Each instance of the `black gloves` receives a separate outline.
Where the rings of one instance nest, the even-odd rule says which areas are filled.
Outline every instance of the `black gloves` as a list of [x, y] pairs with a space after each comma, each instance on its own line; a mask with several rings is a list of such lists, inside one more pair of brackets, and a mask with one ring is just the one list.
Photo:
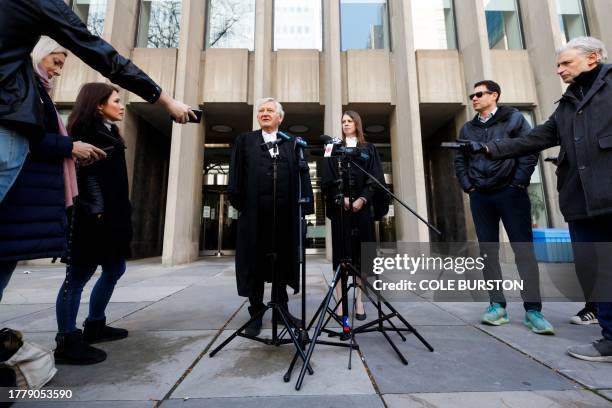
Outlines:
[[457, 139], [457, 142], [461, 144], [459, 148], [462, 152], [466, 154], [470, 154], [487, 153], [488, 151], [484, 143], [481, 142], [471, 141], [463, 139]]

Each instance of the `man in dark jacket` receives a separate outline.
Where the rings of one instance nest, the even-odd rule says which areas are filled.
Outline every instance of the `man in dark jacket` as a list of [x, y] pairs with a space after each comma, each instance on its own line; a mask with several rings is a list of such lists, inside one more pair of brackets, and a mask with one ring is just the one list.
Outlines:
[[561, 145], [558, 157], [557, 182], [560, 208], [569, 226], [574, 248], [576, 270], [587, 300], [597, 301], [597, 317], [602, 329], [603, 338], [590, 344], [570, 347], [567, 352], [574, 357], [590, 361], [601, 361], [612, 362], [612, 251], [609, 244], [612, 240], [612, 65], [606, 65], [607, 53], [604, 43], [594, 37], [580, 37], [570, 41], [557, 52], [557, 73], [565, 83], [570, 84], [555, 111], [545, 123], [535, 128], [526, 136], [511, 140], [491, 141], [487, 143], [469, 143], [465, 150], [473, 154], [488, 152], [493, 159], [507, 158], [540, 151], [553, 146]]
[[150, 103], [157, 103], [164, 107], [178, 122], [185, 123], [190, 116], [195, 117], [187, 105], [173, 99], [145, 74], [127, 59], [118, 54], [116, 50], [106, 42], [88, 31], [85, 25], [62, 0], [0, 0], [0, 84], [0, 203], [15, 180], [22, 166], [28, 151], [29, 140], [37, 140], [43, 137], [44, 132], [42, 103], [34, 79], [34, 75], [30, 54], [41, 35], [47, 35], [75, 54], [85, 62], [115, 83], [137, 94]]
[[[524, 301], [525, 315], [524, 324], [534, 332], [540, 334], [555, 334], [552, 325], [542, 316], [539, 285], [539, 271], [532, 245], [533, 239], [531, 223], [531, 206], [527, 191], [530, 179], [538, 160], [537, 155], [532, 154], [523, 156], [516, 159], [492, 160], [482, 155], [472, 156], [461, 152], [456, 155], [455, 162], [456, 174], [462, 188], [470, 197], [470, 206], [481, 250], [486, 256], [484, 275], [485, 280], [502, 280], [499, 259], [499, 222], [502, 221], [512, 245], [519, 274], [523, 281], [525, 289], [521, 293]], [[501, 92], [500, 85], [489, 80], [476, 83], [470, 99], [477, 115], [461, 128], [459, 139], [468, 141], [485, 142], [515, 138], [527, 134], [531, 127], [521, 113], [515, 108], [497, 106]], [[501, 325], [509, 322], [504, 293], [500, 290], [493, 290], [489, 292], [491, 303], [482, 318], [483, 323], [493, 325]]]
[[[231, 203], [239, 212], [236, 252], [236, 274], [238, 294], [249, 298], [251, 317], [259, 314], [265, 307], [263, 301], [264, 283], [273, 281], [273, 268], [278, 276], [277, 303], [287, 311], [288, 297], [285, 286], [290, 286], [297, 293], [299, 286], [299, 253], [298, 249], [299, 229], [298, 202], [300, 184], [303, 198], [311, 204], [305, 207], [305, 213], [313, 213], [313, 195], [308, 169], [300, 169], [294, 138], [277, 130], [284, 116], [281, 104], [272, 98], [265, 98], [257, 103], [257, 118], [261, 129], [238, 136], [233, 147], [229, 173], [228, 197]], [[246, 328], [247, 335], [256, 336], [261, 332], [262, 320], [260, 316]], [[274, 141], [285, 136], [286, 141], [270, 150], [260, 148], [262, 143]], [[273, 157], [277, 157], [276, 203], [274, 201], [273, 167]], [[299, 326], [299, 320], [290, 316], [295, 326]], [[273, 236], [274, 224], [277, 230]]]

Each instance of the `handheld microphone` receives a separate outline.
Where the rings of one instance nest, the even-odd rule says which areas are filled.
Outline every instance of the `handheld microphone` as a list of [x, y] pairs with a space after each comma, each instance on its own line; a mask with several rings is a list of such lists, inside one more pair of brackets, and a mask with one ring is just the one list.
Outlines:
[[323, 143], [324, 144], [342, 144], [342, 140], [341, 139], [337, 137], [332, 137], [324, 134], [319, 137], [319, 138]]

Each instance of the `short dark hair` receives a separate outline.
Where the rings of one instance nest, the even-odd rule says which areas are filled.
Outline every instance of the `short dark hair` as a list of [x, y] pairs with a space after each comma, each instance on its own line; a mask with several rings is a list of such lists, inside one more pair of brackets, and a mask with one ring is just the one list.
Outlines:
[[485, 80], [474, 83], [474, 88], [481, 86], [485, 86], [489, 92], [496, 92], [498, 95], [496, 101], [497, 102], [498, 102], [501, 95], [501, 89], [499, 84], [491, 80]]

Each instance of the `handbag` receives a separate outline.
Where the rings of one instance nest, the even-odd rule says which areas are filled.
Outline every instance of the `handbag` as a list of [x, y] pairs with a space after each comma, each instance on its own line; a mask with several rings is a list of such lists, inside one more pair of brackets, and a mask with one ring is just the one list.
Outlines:
[[55, 365], [53, 352], [39, 345], [23, 340], [22, 334], [18, 331], [7, 328], [5, 328], [0, 331], [0, 347], [5, 355], [13, 354], [7, 359], [0, 363], [0, 366], [13, 369], [15, 373], [17, 387], [21, 389], [37, 389], [41, 388], [51, 380], [57, 372]]

